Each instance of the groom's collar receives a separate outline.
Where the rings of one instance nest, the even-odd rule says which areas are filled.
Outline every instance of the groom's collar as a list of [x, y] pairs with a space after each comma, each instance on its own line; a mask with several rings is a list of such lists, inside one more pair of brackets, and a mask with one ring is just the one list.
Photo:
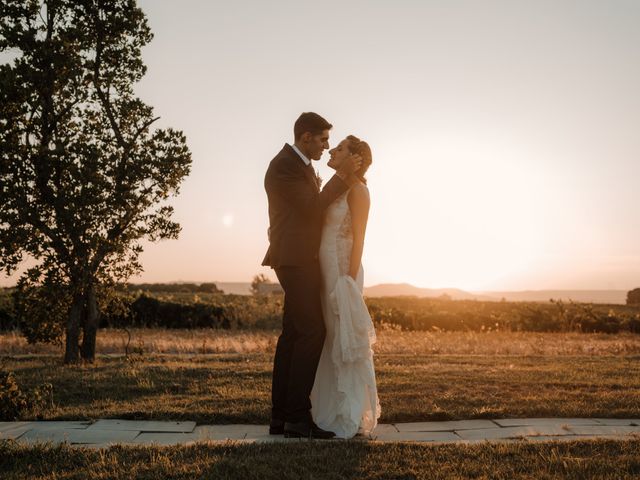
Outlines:
[[311, 161], [299, 150], [295, 144], [294, 144], [292, 145], [291, 146], [294, 151], [295, 151], [305, 164], [307, 166], [311, 165]]

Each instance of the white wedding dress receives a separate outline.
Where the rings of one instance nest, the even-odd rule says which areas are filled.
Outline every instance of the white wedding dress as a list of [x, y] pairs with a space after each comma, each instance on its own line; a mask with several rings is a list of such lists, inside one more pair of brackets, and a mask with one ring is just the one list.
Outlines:
[[326, 336], [311, 394], [312, 416], [318, 427], [335, 432], [337, 438], [351, 438], [357, 434], [369, 435], [376, 426], [381, 410], [377, 393], [372, 346], [376, 340], [375, 330], [362, 296], [363, 286], [363, 270], [361, 265], [355, 282], [348, 274], [353, 239], [351, 225], [351, 217], [347, 199], [347, 191], [328, 207], [323, 228], [319, 256], [323, 285], [321, 294], [323, 315], [326, 328]]

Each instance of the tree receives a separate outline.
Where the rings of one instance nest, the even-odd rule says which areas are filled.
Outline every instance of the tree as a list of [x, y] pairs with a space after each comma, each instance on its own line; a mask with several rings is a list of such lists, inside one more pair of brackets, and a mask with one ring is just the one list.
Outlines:
[[15, 57], [0, 67], [0, 269], [11, 275], [25, 257], [35, 260], [36, 266], [28, 270], [18, 283], [26, 293], [43, 288], [67, 298], [65, 363], [94, 360], [100, 306], [113, 286], [143, 269], [138, 261], [142, 239], [177, 238], [181, 226], [171, 220], [173, 209], [165, 201], [178, 193], [180, 183], [189, 172], [192, 158], [181, 130], [151, 128], [156, 119], [151, 108], [134, 95], [133, 86], [146, 73], [140, 50], [153, 38], [144, 14], [132, 0], [3, 0], [0, 9], [0, 51]]
[[254, 276], [252, 281], [251, 284], [251, 293], [254, 295], [260, 295], [261, 293], [261, 285], [271, 283], [267, 277], [263, 274], [259, 274]]
[[640, 305], [640, 288], [635, 288], [627, 293], [627, 297], [626, 302], [627, 305]]

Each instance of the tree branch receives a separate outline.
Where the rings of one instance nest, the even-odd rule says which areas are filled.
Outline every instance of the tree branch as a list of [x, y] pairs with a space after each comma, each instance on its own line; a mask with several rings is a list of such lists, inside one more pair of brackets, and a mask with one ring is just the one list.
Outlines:
[[104, 92], [101, 87], [100, 74], [100, 70], [102, 62], [103, 42], [103, 34], [101, 22], [99, 20], [96, 24], [97, 33], [96, 48], [96, 58], [94, 64], [94, 73], [93, 82], [96, 89], [96, 92], [104, 109], [119, 146], [124, 149], [128, 146], [125, 141], [114, 115], [108, 97], [107, 99], [108, 91]]

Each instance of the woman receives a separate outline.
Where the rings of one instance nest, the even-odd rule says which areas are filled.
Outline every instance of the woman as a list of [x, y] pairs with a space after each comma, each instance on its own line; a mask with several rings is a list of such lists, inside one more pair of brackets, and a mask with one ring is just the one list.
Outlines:
[[327, 166], [337, 170], [343, 161], [352, 154], [360, 154], [363, 166], [355, 173], [359, 181], [337, 199], [328, 207], [323, 227], [319, 258], [323, 281], [321, 296], [326, 335], [311, 395], [313, 419], [320, 428], [335, 432], [337, 438], [351, 438], [357, 434], [368, 435], [375, 427], [380, 414], [380, 406], [377, 394], [372, 347], [376, 340], [375, 331], [362, 296], [363, 286], [363, 269], [361, 263], [370, 202], [365, 174], [372, 162], [371, 151], [367, 143], [351, 135], [330, 151], [331, 158]]

